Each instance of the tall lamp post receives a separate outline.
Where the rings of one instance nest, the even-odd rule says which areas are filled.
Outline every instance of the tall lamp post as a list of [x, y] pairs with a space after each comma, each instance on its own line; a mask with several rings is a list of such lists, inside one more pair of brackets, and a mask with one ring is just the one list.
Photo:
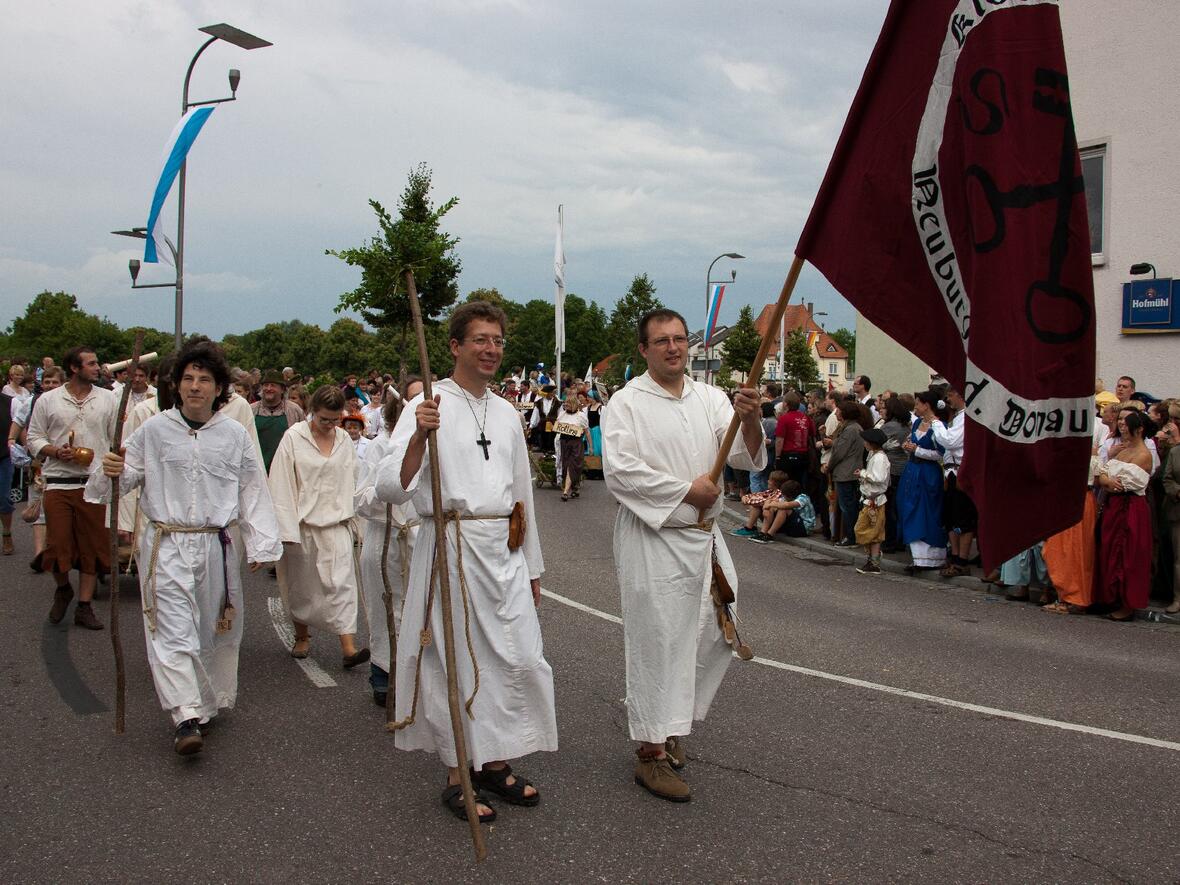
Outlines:
[[[240, 70], [230, 69], [228, 75], [231, 97], [193, 102], [189, 101], [190, 80], [198, 59], [208, 47], [219, 40], [250, 50], [272, 46], [270, 42], [225, 23], [204, 26], [198, 30], [210, 36], [192, 57], [184, 78], [182, 93], [182, 116], [192, 108], [235, 101], [240, 79]], [[183, 336], [183, 299], [184, 277], [183, 273], [187, 160], [179, 168], [177, 236], [175, 246], [168, 240], [168, 245], [173, 255], [176, 271], [176, 282], [161, 284], [136, 284], [140, 262], [131, 260], [130, 269], [134, 288], [175, 287], [175, 348], [179, 352]], [[135, 228], [130, 231], [115, 231], [119, 235], [146, 238], [146, 229]]]
[[[709, 265], [706, 275], [705, 306], [705, 322], [703, 333], [706, 342], [709, 333], [708, 324], [708, 317], [710, 298], [710, 287], [715, 283], [724, 283], [724, 280], [711, 280], [713, 266], [722, 258], [728, 258], [734, 260], [744, 259], [745, 256], [735, 252], [728, 252], [717, 256]], [[711, 346], [705, 346], [705, 383], [709, 383], [710, 375], [710, 360]], [[736, 280], [736, 270], [731, 270], [730, 284]]]

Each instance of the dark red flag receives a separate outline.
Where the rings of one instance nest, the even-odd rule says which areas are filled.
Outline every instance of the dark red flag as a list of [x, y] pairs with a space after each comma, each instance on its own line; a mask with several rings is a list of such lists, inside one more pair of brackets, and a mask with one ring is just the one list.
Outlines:
[[795, 254], [814, 264], [863, 315], [950, 380], [968, 401], [965, 453], [961, 479], [980, 511], [980, 540], [986, 565], [995, 564], [1080, 520], [1092, 436], [1095, 353], [1093, 285], [1086, 209], [1056, 0], [894, 0]]

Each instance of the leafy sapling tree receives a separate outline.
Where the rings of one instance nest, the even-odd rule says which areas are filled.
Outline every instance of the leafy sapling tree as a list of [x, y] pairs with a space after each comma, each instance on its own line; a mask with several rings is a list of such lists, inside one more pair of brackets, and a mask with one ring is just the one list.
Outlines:
[[376, 199], [368, 201], [378, 218], [380, 234], [363, 246], [325, 252], [362, 269], [361, 283], [357, 288], [340, 296], [336, 311], [355, 310], [368, 323], [380, 331], [398, 331], [401, 368], [404, 373], [408, 337], [412, 321], [405, 280], [407, 270], [413, 273], [424, 320], [427, 324], [436, 323], [455, 302], [458, 295], [457, 279], [462, 264], [454, 251], [459, 239], [440, 230], [441, 219], [459, 202], [455, 196], [436, 208], [430, 200], [432, 171], [423, 163], [410, 171], [407, 185], [399, 200], [398, 217], [393, 217]]

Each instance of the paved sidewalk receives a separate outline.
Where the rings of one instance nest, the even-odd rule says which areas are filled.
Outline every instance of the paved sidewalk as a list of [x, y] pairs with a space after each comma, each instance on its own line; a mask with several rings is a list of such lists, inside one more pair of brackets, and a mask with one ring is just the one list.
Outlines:
[[[943, 577], [935, 569], [911, 576], [905, 571], [911, 560], [908, 553], [882, 554], [881, 567], [884, 572], [902, 576], [916, 583], [934, 587], [982, 593], [1004, 599], [1003, 587], [982, 582], [981, 578], [985, 573], [981, 567], [972, 566], [972, 575], [952, 578]], [[862, 564], [866, 557], [863, 547], [837, 547], [817, 533], [805, 538], [792, 538], [777, 536], [774, 543], [799, 549], [813, 555], [844, 561], [851, 567]], [[1180, 615], [1167, 614], [1162, 607], [1153, 605], [1136, 617], [1137, 623], [1153, 623], [1180, 628]], [[723, 517], [737, 525], [743, 524], [747, 517], [746, 508], [738, 502], [726, 500]], [[1031, 592], [1035, 600], [1039, 591], [1033, 587]]]

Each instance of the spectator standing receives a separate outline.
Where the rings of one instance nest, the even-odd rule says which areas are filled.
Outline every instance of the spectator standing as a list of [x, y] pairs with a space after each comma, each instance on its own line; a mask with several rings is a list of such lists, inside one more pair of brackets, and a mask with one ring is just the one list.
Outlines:
[[972, 500], [958, 485], [957, 475], [961, 468], [964, 452], [966, 413], [966, 404], [959, 392], [953, 388], [948, 388], [945, 395], [947, 404], [956, 412], [949, 424], [936, 418], [930, 423], [934, 439], [944, 452], [942, 461], [944, 480], [943, 513], [943, 526], [948, 531], [949, 548], [947, 565], [940, 572], [945, 578], [970, 575], [970, 551], [978, 523], [978, 512]]
[[256, 430], [265, 468], [269, 474], [271, 464], [281, 440], [288, 429], [302, 422], [304, 418], [304, 410], [287, 396], [287, 383], [279, 372], [269, 371], [262, 379], [260, 399], [251, 405], [254, 416]]
[[890, 479], [886, 497], [885, 511], [886, 515], [885, 537], [882, 548], [883, 553], [896, 553], [904, 549], [901, 539], [897, 505], [898, 487], [909, 457], [903, 446], [909, 438], [911, 420], [909, 411], [897, 396], [889, 396], [884, 402], [882, 431], [885, 437], [883, 448], [890, 464]]
[[799, 409], [801, 399], [796, 391], [790, 391], [783, 398], [783, 410], [777, 421], [774, 433], [775, 441], [775, 468], [786, 472], [790, 478], [806, 488], [810, 453], [816, 437], [815, 425], [810, 417]]
[[860, 422], [860, 403], [846, 399], [840, 406], [838, 425], [833, 442], [828, 471], [835, 485], [837, 502], [842, 520], [841, 536], [836, 542], [836, 546], [845, 547], [857, 546], [855, 528], [859, 512], [858, 473], [864, 461], [864, 450]]
[[1151, 472], [1151, 455], [1144, 442], [1145, 433], [1150, 427], [1150, 420], [1135, 411], [1120, 414], [1118, 426], [1121, 442], [1118, 453], [1101, 467], [1095, 482], [1106, 491], [1107, 498], [1102, 512], [1095, 598], [1097, 602], [1119, 605], [1108, 617], [1117, 621], [1132, 621], [1136, 610], [1147, 607], [1150, 589], [1150, 571], [1152, 542], [1150, 514], [1145, 495]]
[[902, 533], [902, 542], [910, 546], [912, 563], [907, 569], [910, 573], [946, 565], [946, 533], [941, 521], [943, 480], [940, 464], [942, 453], [933, 436], [931, 425], [935, 418], [945, 415], [945, 403], [931, 390], [916, 394], [914, 405], [915, 415], [909, 438], [903, 447], [910, 457], [899, 484], [898, 495], [898, 512]]
[[[1180, 445], [1173, 444], [1169, 449], [1162, 475], [1164, 498], [1162, 509], [1170, 534], [1173, 562], [1173, 601], [1165, 610], [1169, 613], [1180, 613]], [[1173, 420], [1170, 424], [1174, 440], [1176, 433], [1176, 424]]]
[[0, 448], [0, 525], [2, 525], [2, 555], [12, 555], [14, 551], [12, 536], [12, 515], [14, 508], [10, 498], [10, 493], [13, 474], [13, 463], [10, 455], [13, 405], [14, 399], [6, 393], [0, 392], [0, 440], [3, 444]]

